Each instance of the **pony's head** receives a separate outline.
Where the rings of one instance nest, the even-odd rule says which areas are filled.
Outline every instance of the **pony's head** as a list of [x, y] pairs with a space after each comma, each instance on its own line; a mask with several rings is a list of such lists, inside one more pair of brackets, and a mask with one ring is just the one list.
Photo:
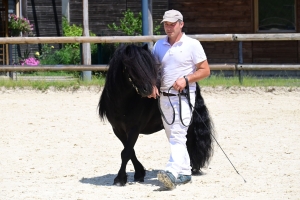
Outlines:
[[[115, 51], [114, 55], [111, 60], [109, 65], [112, 71], [114, 68], [118, 68], [118, 73], [115, 72], [113, 79], [123, 79], [125, 83], [118, 86], [118, 90], [134, 89], [140, 96], [144, 97], [149, 96], [152, 92], [153, 86], [157, 85], [159, 78], [159, 66], [151, 52], [149, 50], [147, 44], [142, 47], [131, 44], [132, 45], [124, 45], [120, 47]], [[127, 88], [119, 88], [121, 87], [129, 87]]]

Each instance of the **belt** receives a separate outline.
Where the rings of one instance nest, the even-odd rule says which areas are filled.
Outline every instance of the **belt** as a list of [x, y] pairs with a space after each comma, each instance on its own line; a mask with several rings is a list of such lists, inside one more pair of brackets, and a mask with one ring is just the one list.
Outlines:
[[163, 96], [175, 96], [182, 95], [186, 95], [186, 93], [174, 94], [172, 93], [162, 92]]

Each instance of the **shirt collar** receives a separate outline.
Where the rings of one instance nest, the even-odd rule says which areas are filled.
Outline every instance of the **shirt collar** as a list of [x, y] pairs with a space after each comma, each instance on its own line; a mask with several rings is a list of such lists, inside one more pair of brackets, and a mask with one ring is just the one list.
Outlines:
[[[182, 36], [179, 41], [178, 41], [174, 44], [178, 43], [182, 43], [183, 42], [185, 37], [186, 37], [185, 33], [183, 31]], [[168, 41], [168, 37], [167, 35], [164, 39], [163, 44], [168, 45], [170, 45]]]

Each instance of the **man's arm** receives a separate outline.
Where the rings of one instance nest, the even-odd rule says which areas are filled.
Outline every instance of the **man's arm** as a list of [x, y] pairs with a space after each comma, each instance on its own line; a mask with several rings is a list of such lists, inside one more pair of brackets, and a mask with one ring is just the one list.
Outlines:
[[196, 67], [197, 67], [197, 71], [194, 72], [194, 73], [187, 76], [186, 76], [188, 79], [189, 83], [196, 82], [205, 78], [209, 76], [210, 74], [210, 68], [208, 63], [206, 59], [205, 61], [202, 62], [197, 64]]
[[[186, 79], [187, 77], [189, 83], [191, 83], [196, 82], [205, 78], [209, 76], [210, 74], [210, 68], [208, 63], [206, 59], [205, 61], [201, 62], [197, 64], [196, 63], [197, 70], [192, 74], [186, 76]], [[177, 90], [182, 91], [186, 86], [186, 82], [184, 78], [185, 77], [181, 77], [177, 79], [173, 85], [173, 88]]]

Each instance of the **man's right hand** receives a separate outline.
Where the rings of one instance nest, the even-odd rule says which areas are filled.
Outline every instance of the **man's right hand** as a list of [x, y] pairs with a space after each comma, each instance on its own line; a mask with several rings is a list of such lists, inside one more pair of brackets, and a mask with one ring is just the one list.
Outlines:
[[152, 94], [147, 97], [150, 98], [155, 98], [155, 100], [158, 95], [159, 97], [159, 92], [157, 87], [155, 86], [153, 86]]

